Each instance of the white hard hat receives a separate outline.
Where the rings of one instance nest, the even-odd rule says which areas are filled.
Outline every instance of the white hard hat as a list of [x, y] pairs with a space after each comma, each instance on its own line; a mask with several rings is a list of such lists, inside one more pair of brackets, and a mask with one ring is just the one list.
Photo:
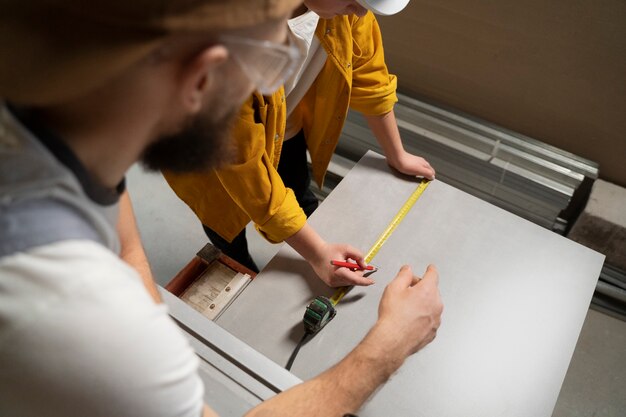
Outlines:
[[357, 0], [362, 6], [370, 10], [376, 14], [383, 15], [392, 15], [397, 13], [404, 9], [410, 0]]

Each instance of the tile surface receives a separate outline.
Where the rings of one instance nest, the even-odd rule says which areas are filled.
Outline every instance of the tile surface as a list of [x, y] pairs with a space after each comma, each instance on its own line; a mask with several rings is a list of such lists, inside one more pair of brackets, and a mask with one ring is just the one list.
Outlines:
[[[411, 264], [420, 275], [429, 262], [437, 265], [441, 276], [440, 288], [446, 308], [437, 339], [422, 351], [408, 359], [394, 377], [378, 391], [359, 415], [364, 416], [508, 416], [547, 417], [551, 415], [579, 335], [603, 260], [601, 255], [436, 180], [428, 188], [372, 261], [381, 269], [376, 275], [377, 285], [365, 288], [355, 288], [339, 306], [337, 317], [301, 350], [292, 370], [300, 378], [307, 379], [331, 366], [347, 354], [367, 332], [376, 319], [378, 302], [386, 284], [403, 264]], [[332, 294], [291, 248], [285, 246], [217, 322], [232, 333], [279, 364], [285, 364], [302, 334], [302, 316], [306, 305], [314, 296]], [[382, 156], [369, 152], [313, 214], [310, 222], [327, 241], [344, 241], [366, 250], [372, 245], [417, 185], [416, 180], [393, 175]]]
[[[589, 310], [552, 417], [623, 417], [626, 413], [626, 323], [595, 311]], [[198, 220], [188, 207], [176, 197], [161, 175], [148, 173], [136, 166], [130, 170], [127, 178], [142, 238], [157, 281], [163, 286], [184, 265], [206, 241]], [[263, 240], [250, 226], [248, 232], [252, 254], [261, 268], [274, 256], [280, 245], [272, 245]], [[208, 394], [215, 391], [208, 389]]]

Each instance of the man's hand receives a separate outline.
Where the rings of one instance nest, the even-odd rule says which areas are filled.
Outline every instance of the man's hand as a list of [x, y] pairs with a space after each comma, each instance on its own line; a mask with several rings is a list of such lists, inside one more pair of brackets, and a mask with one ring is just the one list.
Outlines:
[[330, 260], [351, 260], [358, 263], [363, 269], [366, 265], [362, 253], [358, 250], [346, 244], [330, 244], [324, 241], [308, 223], [301, 229], [285, 241], [300, 254], [304, 259], [308, 261], [318, 276], [328, 285], [332, 287], [351, 285], [360, 285], [358, 286], [370, 285], [374, 283], [372, 279], [363, 277], [363, 271], [352, 271], [347, 268], [338, 268], [330, 264]]
[[393, 160], [388, 156], [388, 164], [403, 174], [419, 176], [432, 180], [435, 178], [435, 171], [428, 161], [421, 157], [409, 153], [405, 151], [401, 151], [399, 155], [395, 156]]
[[435, 267], [430, 265], [422, 278], [414, 276], [409, 266], [403, 266], [394, 280], [389, 283], [384, 292], [379, 305], [379, 319], [372, 331], [377, 333], [376, 341], [378, 345], [389, 352], [397, 352], [401, 358], [413, 354], [428, 344], [435, 338], [437, 330], [440, 324], [443, 307], [438, 288], [438, 273]]
[[374, 116], [366, 116], [367, 121], [374, 135], [381, 146], [390, 166], [405, 174], [419, 176], [432, 180], [435, 178], [435, 171], [431, 166], [424, 158], [413, 155], [405, 151], [397, 125], [394, 111], [392, 110], [386, 114]]
[[339, 363], [315, 378], [298, 385], [266, 401], [252, 410], [246, 417], [287, 416], [340, 416], [359, 409], [365, 400], [399, 368], [408, 355], [414, 353], [434, 339], [443, 308], [439, 295], [437, 270], [430, 265], [422, 279], [415, 277], [409, 267], [405, 265], [396, 277], [386, 288], [379, 306], [379, 319], [375, 325], [362, 342]]
[[354, 271], [345, 267], [337, 267], [330, 264], [330, 260], [346, 260], [356, 262], [361, 268], [365, 268], [366, 266], [362, 253], [358, 250], [347, 244], [334, 244], [324, 243], [319, 249], [318, 253], [310, 259], [307, 259], [316, 273], [328, 286], [332, 287], [347, 286], [351, 285], [366, 286], [373, 284], [375, 281], [369, 278], [363, 277], [364, 271]]

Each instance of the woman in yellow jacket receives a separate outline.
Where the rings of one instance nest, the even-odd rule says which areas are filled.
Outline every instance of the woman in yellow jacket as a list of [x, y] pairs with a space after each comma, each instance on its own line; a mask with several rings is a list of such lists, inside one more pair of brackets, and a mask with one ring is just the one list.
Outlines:
[[[289, 22], [291, 39], [303, 54], [301, 65], [277, 92], [267, 95], [253, 94], [244, 105], [232, 132], [236, 147], [234, 158], [226, 166], [207, 172], [181, 175], [165, 171], [165, 177], [178, 196], [190, 206], [200, 219], [210, 240], [225, 253], [255, 271], [256, 266], [249, 255], [245, 235], [245, 226], [252, 220], [261, 234], [269, 241], [275, 243], [286, 241], [309, 262], [320, 278], [330, 286], [353, 285], [369, 285], [374, 282], [361, 273], [330, 265], [330, 259], [351, 259], [364, 266], [363, 253], [349, 245], [326, 243], [307, 223], [306, 219], [317, 206], [317, 201], [309, 189], [310, 179], [305, 152], [310, 152], [313, 178], [320, 187], [338, 140], [349, 108], [364, 114], [390, 165], [402, 173], [434, 178], [435, 171], [424, 159], [407, 153], [403, 148], [393, 110], [396, 100], [396, 77], [388, 73], [384, 60], [381, 34], [374, 15], [354, 0], [308, 0]], [[403, 8], [409, 0], [375, 1], [383, 13], [390, 14]]]

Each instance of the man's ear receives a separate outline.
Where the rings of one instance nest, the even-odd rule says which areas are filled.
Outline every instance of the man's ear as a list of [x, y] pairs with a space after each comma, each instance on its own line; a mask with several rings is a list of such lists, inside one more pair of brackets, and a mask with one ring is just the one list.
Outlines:
[[214, 81], [213, 75], [218, 67], [226, 62], [228, 58], [228, 50], [222, 45], [213, 45], [205, 48], [200, 51], [183, 64], [180, 74], [180, 98], [184, 107], [191, 114], [195, 114], [202, 108], [202, 104], [207, 90], [211, 88]]

